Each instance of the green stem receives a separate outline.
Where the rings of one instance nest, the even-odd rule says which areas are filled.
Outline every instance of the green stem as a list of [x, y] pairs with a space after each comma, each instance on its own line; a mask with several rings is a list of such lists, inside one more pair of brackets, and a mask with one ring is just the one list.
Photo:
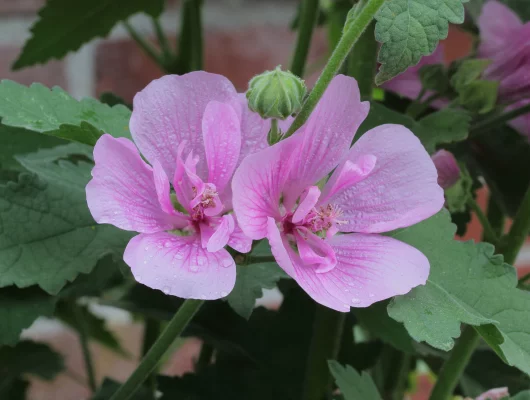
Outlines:
[[475, 349], [479, 342], [480, 337], [473, 327], [466, 326], [440, 371], [436, 383], [430, 396], [430, 400], [447, 400], [451, 399], [452, 394], [457, 385], [460, 378]]
[[93, 363], [92, 357], [89, 346], [88, 333], [88, 327], [86, 323], [80, 308], [75, 304], [72, 305], [72, 310], [78, 326], [78, 330], [79, 334], [80, 342], [82, 349], [86, 371], [88, 379], [88, 384], [92, 392], [96, 392], [97, 388]]
[[[505, 221], [505, 217], [503, 212], [495, 198], [491, 194], [488, 201], [487, 212], [487, 217], [495, 234], [496, 237], [499, 238], [503, 235], [504, 231]], [[485, 235], [483, 240], [491, 243], [492, 238], [489, 238]]]
[[371, 100], [373, 88], [373, 78], [376, 72], [377, 60], [377, 55], [378, 45], [375, 39], [375, 22], [372, 22], [362, 35], [354, 46], [348, 57], [347, 68], [346, 75], [353, 77], [357, 80], [362, 100]]
[[202, 0], [184, 0], [181, 9], [181, 27], [178, 39], [178, 59], [175, 65], [171, 65], [171, 72], [182, 74], [196, 70], [202, 69], [203, 59], [203, 45], [202, 22], [201, 14]]
[[321, 400], [330, 396], [332, 380], [328, 367], [328, 360], [336, 359], [338, 354], [343, 330], [343, 326], [346, 314], [338, 312], [316, 303], [316, 310], [313, 328], [313, 333], [310, 345], [305, 377], [303, 396], [303, 400]]
[[390, 400], [403, 400], [404, 398], [408, 383], [408, 375], [410, 370], [411, 360], [411, 356], [408, 354], [395, 350], [395, 354], [392, 363], [392, 368], [388, 377], [388, 381], [386, 387], [386, 391]]
[[278, 121], [276, 118], [272, 118], [271, 121], [271, 127], [268, 134], [268, 141], [269, 145], [272, 145], [276, 143], [280, 140], [280, 134], [278, 126]]
[[[142, 357], [145, 357], [149, 350], [153, 345], [160, 334], [161, 326], [160, 322], [157, 320], [146, 316], [144, 324], [144, 331], [142, 347]], [[148, 379], [148, 385], [153, 393], [155, 393], [157, 383], [156, 378], [156, 367], [155, 370]]]
[[152, 60], [156, 62], [161, 69], [165, 70], [165, 63], [163, 57], [159, 54], [156, 51], [140, 34], [136, 32], [136, 31], [128, 21], [123, 21], [124, 26], [131, 37], [138, 45]]
[[164, 59], [166, 64], [169, 64], [173, 58], [173, 54], [169, 43], [158, 18], [153, 17], [152, 20], [153, 25], [157, 38], [159, 44], [162, 51], [162, 56]]
[[521, 248], [523, 245], [530, 231], [530, 186], [525, 195], [516, 215], [512, 226], [508, 234], [502, 239], [500, 247], [501, 251], [500, 251], [504, 256], [504, 260], [509, 264], [513, 265]]
[[346, 29], [328, 61], [309, 96], [304, 103], [302, 108], [287, 132], [283, 137], [284, 139], [290, 136], [299, 128], [304, 124], [322, 96], [327, 87], [333, 78], [337, 73], [353, 47], [366, 28], [367, 28], [376, 13], [381, 7], [386, 0], [369, 0], [366, 5], [353, 21], [348, 25], [348, 29]]
[[503, 114], [491, 117], [475, 124], [471, 127], [469, 136], [474, 137], [480, 134], [502, 125], [509, 121], [525, 114], [530, 113], [530, 103], [518, 108], [510, 111]]
[[205, 342], [203, 342], [201, 348], [200, 354], [196, 364], [196, 369], [195, 367], [196, 372], [199, 372], [204, 369], [209, 365], [210, 365], [214, 350], [214, 347], [209, 344]]
[[319, 6], [319, 0], [304, 0], [302, 3], [296, 44], [293, 58], [290, 69], [292, 73], [301, 77], [303, 76], [308, 53], [314, 28], [317, 18]]
[[496, 244], [498, 240], [498, 237], [490, 223], [488, 219], [480, 207], [473, 198], [470, 197], [467, 202], [467, 204], [474, 212], [478, 218], [483, 228], [484, 234], [484, 238], [487, 238], [489, 243]]
[[182, 332], [204, 302], [203, 300], [188, 299], [183, 303], [154, 344], [147, 353], [139, 365], [123, 385], [117, 391], [111, 398], [111, 400], [127, 400], [134, 394], [154, 370], [165, 353], [174, 341]]

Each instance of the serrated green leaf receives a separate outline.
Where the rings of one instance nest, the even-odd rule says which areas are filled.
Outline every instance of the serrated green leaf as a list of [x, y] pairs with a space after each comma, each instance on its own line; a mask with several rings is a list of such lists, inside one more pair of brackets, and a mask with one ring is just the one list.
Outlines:
[[444, 109], [430, 114], [419, 121], [421, 129], [417, 135], [430, 154], [435, 151], [437, 145], [460, 141], [464, 140], [468, 137], [471, 119], [470, 115], [465, 110], [448, 109]]
[[387, 311], [388, 301], [383, 301], [374, 304], [369, 307], [352, 309], [354, 313], [361, 325], [377, 338], [401, 351], [411, 354], [415, 353], [414, 342], [403, 325], [395, 320], [389, 317]]
[[33, 84], [29, 87], [4, 79], [0, 84], [0, 116], [3, 125], [21, 128], [77, 142], [93, 145], [103, 133], [108, 133], [116, 137], [131, 137], [128, 125], [131, 113], [125, 106], [119, 105], [112, 107], [90, 98], [86, 98], [80, 101], [75, 100], [62, 89], [55, 87], [51, 90], [40, 84]]
[[126, 19], [137, 12], [145, 12], [153, 16], [158, 16], [163, 11], [164, 0], [79, 0], [75, 1], [63, 0], [48, 0], [45, 5], [39, 12], [39, 18], [31, 28], [31, 37], [25, 44], [21, 54], [14, 64], [13, 69], [18, 69], [47, 61], [54, 58], [60, 59], [70, 52], [78, 50], [82, 45], [97, 37], [106, 37], [117, 23]]
[[[112, 332], [107, 329], [105, 320], [96, 316], [85, 306], [77, 304], [72, 304], [75, 300], [61, 301], [57, 306], [56, 315], [59, 319], [77, 331], [79, 331], [85, 327], [87, 336], [92, 339], [121, 355], [129, 356], [128, 354], [121, 346], [119, 342]], [[78, 318], [83, 318], [84, 327], [81, 327]], [[78, 310], [73, 310], [75, 306]]]
[[484, 114], [493, 110], [496, 105], [499, 85], [499, 82], [495, 81], [481, 80], [476, 80], [466, 85], [460, 89], [458, 99], [460, 104], [467, 109], [480, 114]]
[[[416, 341], [425, 341], [438, 349], [447, 350], [452, 348], [454, 338], [459, 336], [461, 322], [476, 326], [479, 332], [485, 329], [485, 338], [490, 345], [502, 354], [509, 364], [515, 366], [525, 372], [530, 372], [530, 340], [524, 332], [530, 332], [530, 299], [526, 292], [516, 289], [517, 280], [514, 268], [504, 263], [501, 255], [493, 255], [494, 247], [486, 243], [460, 242], [453, 240], [455, 227], [450, 223], [448, 212], [444, 211], [414, 226], [393, 232], [390, 236], [409, 244], [423, 252], [430, 261], [431, 271], [426, 285], [417, 287], [405, 295], [396, 297], [388, 308], [389, 315], [396, 320], [404, 323], [409, 333]], [[500, 334], [492, 334], [490, 326], [494, 326]]]
[[335, 379], [336, 383], [340, 390], [345, 400], [382, 400], [375, 384], [369, 374], [365, 372], [360, 374], [350, 366], [345, 367], [335, 361], [328, 361], [329, 368], [331, 373]]
[[448, 34], [448, 23], [459, 24], [464, 23], [464, 10], [463, 3], [468, 0], [389, 0], [384, 4], [375, 17], [377, 21], [375, 33], [376, 40], [382, 43], [378, 59], [382, 65], [375, 79], [378, 85], [390, 79], [403, 72], [409, 67], [417, 64], [422, 57], [433, 53], [440, 40], [446, 38]]
[[25, 340], [20, 342], [14, 347], [4, 347], [0, 348], [0, 387], [23, 374], [30, 374], [46, 380], [51, 380], [64, 369], [64, 365], [62, 356], [50, 348], [48, 345]]
[[465, 60], [459, 63], [457, 70], [451, 78], [451, 84], [454, 89], [459, 92], [461, 90], [467, 85], [476, 80], [480, 78], [485, 69], [491, 64], [491, 60], [483, 59], [468, 59], [470, 60]]
[[[31, 154], [19, 159], [29, 169], [39, 167], [38, 173], [46, 178], [40, 178], [35, 175], [24, 174], [20, 176], [18, 182], [9, 182], [0, 186], [0, 218], [2, 222], [0, 234], [0, 287], [12, 285], [23, 287], [38, 285], [50, 294], [56, 294], [67, 282], [72, 280], [80, 273], [89, 273], [99, 259], [108, 254], [116, 254], [121, 257], [124, 247], [133, 234], [108, 225], [97, 225], [90, 214], [86, 202], [85, 187], [90, 178], [91, 164], [81, 160], [77, 165], [65, 159], [50, 163], [38, 162], [42, 153], [38, 152], [33, 160]], [[58, 155], [65, 153], [62, 147], [56, 150]], [[44, 151], [48, 156], [51, 151]]]
[[52, 316], [55, 307], [56, 299], [48, 295], [37, 287], [33, 287], [25, 289], [19, 289], [14, 287], [0, 288], [0, 322], [0, 346], [5, 345], [14, 346], [18, 341], [22, 330], [29, 327], [39, 316]]
[[233, 290], [226, 298], [230, 306], [241, 316], [246, 319], [250, 318], [257, 299], [263, 295], [263, 289], [273, 289], [280, 278], [288, 278], [288, 276], [275, 262], [270, 263], [265, 263], [253, 264], [246, 266], [237, 266], [237, 276], [235, 285]]

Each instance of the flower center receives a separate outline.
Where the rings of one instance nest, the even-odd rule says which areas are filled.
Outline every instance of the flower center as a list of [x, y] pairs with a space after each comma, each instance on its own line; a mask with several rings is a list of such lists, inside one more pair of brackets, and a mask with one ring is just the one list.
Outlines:
[[[214, 185], [207, 182], [203, 191], [201, 195], [197, 199], [197, 187], [193, 185], [192, 190], [194, 198], [193, 203], [197, 203], [192, 207], [191, 218], [196, 222], [202, 221], [205, 217], [205, 211], [209, 209], [215, 210], [219, 205], [221, 205], [218, 193]], [[207, 215], [211, 213], [206, 212]]]
[[330, 229], [334, 228], [340, 224], [345, 223], [345, 221], [339, 219], [343, 213], [341, 209], [336, 206], [328, 203], [327, 205], [312, 209], [305, 218], [305, 223], [304, 225], [314, 233], [322, 237], [324, 237]]

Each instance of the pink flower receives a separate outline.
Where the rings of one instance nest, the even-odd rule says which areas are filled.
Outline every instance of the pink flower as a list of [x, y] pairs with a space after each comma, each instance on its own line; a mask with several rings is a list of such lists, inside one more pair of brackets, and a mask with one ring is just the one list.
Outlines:
[[436, 152], [432, 157], [435, 166], [438, 174], [438, 183], [443, 189], [447, 189], [457, 183], [460, 178], [460, 168], [453, 154], [443, 149]]
[[501, 388], [491, 389], [477, 397], [475, 400], [499, 400], [504, 399], [509, 397], [508, 387], [503, 387]]
[[[124, 261], [130, 266], [137, 281], [166, 293], [186, 298], [216, 299], [227, 295], [233, 289], [236, 273], [235, 263], [225, 244], [242, 253], [249, 252], [252, 241], [242, 233], [232, 211], [230, 182], [235, 168], [246, 155], [267, 146], [266, 137], [271, 124], [248, 110], [244, 95], [238, 95], [230, 82], [222, 76], [201, 72], [195, 72], [181, 76], [171, 75], [154, 81], [135, 96], [130, 128], [135, 144], [128, 139], [102, 135], [94, 149], [95, 166], [92, 172], [93, 178], [86, 187], [88, 206], [97, 223], [110, 223], [122, 229], [141, 232], [129, 242], [124, 254]], [[136, 145], [150, 165], [143, 161]], [[169, 176], [175, 191], [171, 195]]]
[[[519, 17], [508, 7], [494, 0], [490, 0], [484, 6], [478, 21], [481, 38], [481, 43], [478, 50], [478, 56], [492, 60], [491, 65], [486, 69], [484, 76], [488, 79], [500, 81], [499, 96], [501, 101], [514, 103], [507, 110], [518, 108], [528, 104], [530, 96], [530, 22], [523, 24]], [[530, 115], [527, 114], [511, 121], [510, 125], [530, 139]]]
[[[253, 239], [268, 238], [273, 253], [279, 265], [317, 302], [339, 311], [348, 311], [350, 306], [365, 307], [377, 301], [408, 292], [411, 288], [425, 283], [429, 272], [429, 262], [423, 254], [413, 247], [379, 233], [409, 226], [431, 216], [441, 209], [444, 203], [443, 191], [437, 183], [437, 174], [433, 162], [417, 138], [405, 127], [397, 125], [382, 125], [366, 133], [349, 149], [355, 132], [368, 113], [369, 102], [361, 102], [357, 84], [354, 79], [339, 75], [333, 80], [307, 122], [291, 137], [246, 158], [236, 172], [233, 179], [234, 209], [244, 233]], [[337, 232], [356, 233], [342, 235]], [[334, 170], [329, 180], [327, 174]], [[323, 186], [318, 184], [327, 181]]]

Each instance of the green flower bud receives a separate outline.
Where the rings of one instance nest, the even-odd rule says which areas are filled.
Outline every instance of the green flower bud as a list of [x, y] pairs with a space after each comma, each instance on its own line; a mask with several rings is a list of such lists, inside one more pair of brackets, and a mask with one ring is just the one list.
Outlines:
[[283, 120], [301, 109], [302, 103], [307, 90], [304, 81], [288, 71], [282, 71], [279, 66], [274, 70], [265, 72], [252, 78], [249, 84], [249, 89], [246, 94], [248, 100], [249, 108], [253, 111], [259, 113], [262, 118], [275, 118]]

